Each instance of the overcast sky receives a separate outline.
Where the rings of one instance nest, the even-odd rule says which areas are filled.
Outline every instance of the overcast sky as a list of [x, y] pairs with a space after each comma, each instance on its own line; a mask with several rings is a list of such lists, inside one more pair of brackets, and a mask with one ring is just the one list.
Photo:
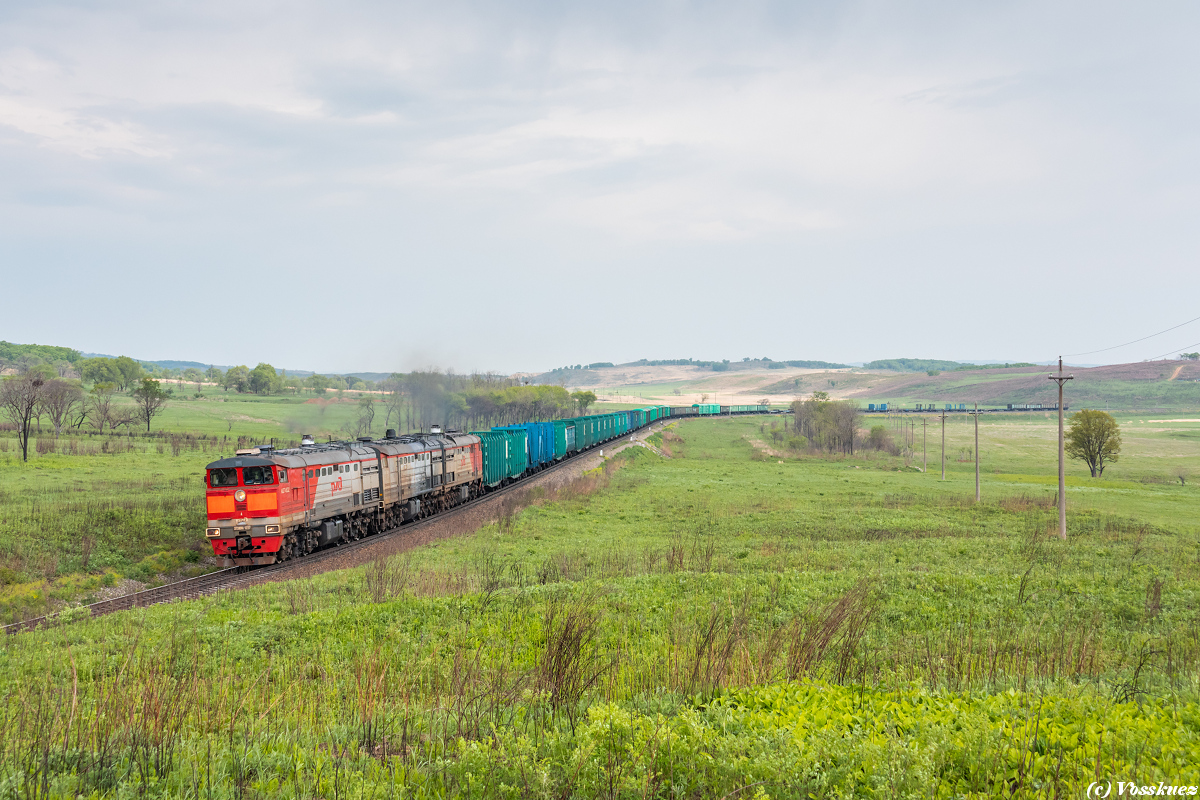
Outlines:
[[[1200, 6], [1190, 3], [1024, 3], [346, 2], [7, 0], [0, 5], [0, 337], [140, 357], [339, 371], [386, 371], [431, 365], [466, 370], [540, 370], [570, 363], [676, 357], [865, 360], [888, 357], [1041, 359], [1118, 344], [1199, 315]], [[1200, 340], [1197, 323], [1143, 343], [1075, 362], [1137, 361]]]

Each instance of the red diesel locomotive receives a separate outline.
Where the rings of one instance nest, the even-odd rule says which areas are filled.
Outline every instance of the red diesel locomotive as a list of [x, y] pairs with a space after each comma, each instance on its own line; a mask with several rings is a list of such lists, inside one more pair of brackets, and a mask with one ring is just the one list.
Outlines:
[[327, 544], [353, 540], [468, 501], [484, 491], [481, 442], [478, 436], [451, 431], [443, 433], [435, 429], [433, 433], [397, 436], [390, 430], [382, 441], [364, 437], [356, 441], [316, 444], [306, 435], [299, 448], [276, 451], [266, 446], [237, 451], [236, 456], [209, 463], [206, 474], [207, 534], [215, 553], [228, 566], [265, 565], [301, 556]]

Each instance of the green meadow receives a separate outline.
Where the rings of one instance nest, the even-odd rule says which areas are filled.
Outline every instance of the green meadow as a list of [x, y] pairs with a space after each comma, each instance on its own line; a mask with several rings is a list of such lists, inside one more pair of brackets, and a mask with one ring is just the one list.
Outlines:
[[[101, 434], [70, 429], [55, 437], [50, 429], [34, 435], [28, 463], [22, 463], [15, 434], [0, 432], [0, 618], [5, 622], [45, 613], [66, 603], [95, 601], [101, 592], [126, 578], [153, 584], [213, 569], [204, 535], [204, 465], [243, 446], [274, 439], [281, 444], [298, 442], [301, 433], [344, 438], [357, 415], [357, 396], [313, 398], [260, 397], [218, 393], [209, 397], [173, 399], [155, 421], [151, 435], [134, 427]], [[376, 427], [382, 431], [386, 411], [380, 403]]]
[[[922, 473], [922, 430], [898, 457], [874, 451], [845, 456], [774, 454], [781, 417], [686, 421], [651, 437], [664, 456], [634, 447], [556, 494], [528, 491], [483, 529], [355, 569], [89, 620], [7, 638], [0, 659], [5, 706], [0, 712], [0, 783], [15, 795], [243, 797], [1079, 797], [1092, 780], [1200, 783], [1200, 535], [1196, 422], [1124, 417], [1125, 453], [1099, 480], [1069, 463], [1069, 541], [1056, 539], [1054, 418], [1004, 415], [980, 420], [982, 503], [974, 503], [973, 423], [952, 417], [946, 427], [947, 481], [940, 481], [941, 427], [925, 429], [928, 471]], [[26, 497], [59, 482], [111, 480], [117, 471], [185, 482], [200, 503], [199, 473], [211, 452], [158, 453], [41, 456], [23, 467], [4, 460], [5, 489]], [[899, 423], [867, 417], [864, 424], [884, 424], [902, 442]], [[11, 548], [15, 531], [6, 517], [3, 540]]]

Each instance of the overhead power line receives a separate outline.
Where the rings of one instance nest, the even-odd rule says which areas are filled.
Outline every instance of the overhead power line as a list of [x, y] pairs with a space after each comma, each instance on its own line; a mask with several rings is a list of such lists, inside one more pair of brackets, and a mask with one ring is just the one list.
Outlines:
[[1170, 354], [1177, 353], [1188, 350], [1188, 348], [1200, 346], [1200, 341], [1180, 348], [1175, 348], [1164, 353], [1145, 360], [1150, 361], [1157, 360], [1161, 358], [1164, 358]]
[[1200, 320], [1200, 316], [1164, 330], [1135, 340], [1114, 346], [1092, 351], [1070, 354], [1064, 354], [1063, 357], [1073, 357], [1090, 355], [1117, 349], [1153, 338], [1176, 329]]

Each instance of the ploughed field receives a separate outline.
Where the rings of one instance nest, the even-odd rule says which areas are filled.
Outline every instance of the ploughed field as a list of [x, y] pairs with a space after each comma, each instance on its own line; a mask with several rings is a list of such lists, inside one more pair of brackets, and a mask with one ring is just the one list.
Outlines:
[[974, 504], [970, 425], [948, 425], [948, 482], [938, 482], [937, 429], [928, 429], [929, 473], [920, 473], [920, 425], [914, 455], [790, 456], [766, 418], [681, 421], [653, 439], [666, 457], [635, 447], [553, 496], [533, 492], [479, 531], [355, 569], [79, 622], [5, 639], [0, 660], [0, 781], [16, 793], [45, 796], [83, 795], [345, 797], [620, 797], [1079, 796], [1093, 780], [1200, 783], [1200, 538], [1200, 492], [1170, 474], [1200, 467], [1187, 423], [1124, 420], [1127, 456], [1097, 481], [1072, 464], [1068, 543], [1046, 535], [1055, 527], [1053, 421], [1040, 417], [982, 422], [984, 503]]

